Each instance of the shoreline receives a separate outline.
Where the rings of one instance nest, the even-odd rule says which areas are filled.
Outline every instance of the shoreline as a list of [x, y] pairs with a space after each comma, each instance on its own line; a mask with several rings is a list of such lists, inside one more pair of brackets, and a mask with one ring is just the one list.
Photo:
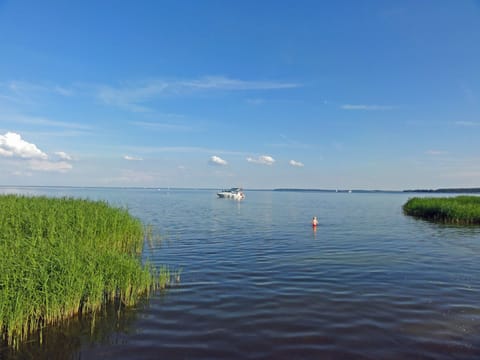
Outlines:
[[41, 331], [45, 327], [68, 319], [79, 314], [97, 313], [109, 303], [117, 303], [121, 306], [130, 307], [149, 294], [170, 284], [172, 275], [167, 267], [155, 269], [149, 263], [143, 264], [141, 258], [147, 230], [139, 220], [131, 216], [126, 209], [110, 206], [107, 202], [63, 197], [12, 195], [0, 195], [0, 228], [2, 261], [0, 265], [0, 325], [2, 340], [15, 349], [34, 332]]

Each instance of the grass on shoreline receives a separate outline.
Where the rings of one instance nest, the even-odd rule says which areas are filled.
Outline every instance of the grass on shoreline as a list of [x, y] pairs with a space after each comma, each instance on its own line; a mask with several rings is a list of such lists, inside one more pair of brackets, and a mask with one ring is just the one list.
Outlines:
[[417, 197], [409, 199], [403, 206], [404, 214], [431, 221], [449, 224], [464, 225], [480, 225], [480, 196], [456, 196], [458, 197], [421, 198]]
[[80, 313], [96, 313], [108, 302], [116, 301], [125, 306], [135, 305], [141, 297], [156, 289], [164, 287], [170, 282], [171, 276], [168, 268], [155, 269], [149, 264], [142, 265], [140, 257], [144, 239], [144, 228], [141, 222], [131, 216], [126, 209], [113, 208], [105, 202], [66, 198], [31, 197], [12, 195], [1, 195], [0, 201], [0, 332], [3, 338], [10, 346], [17, 347], [30, 333]]

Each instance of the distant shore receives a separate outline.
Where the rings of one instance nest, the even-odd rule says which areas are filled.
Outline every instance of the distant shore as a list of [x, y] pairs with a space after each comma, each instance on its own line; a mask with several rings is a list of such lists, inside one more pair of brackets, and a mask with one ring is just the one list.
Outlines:
[[408, 190], [404, 190], [404, 192], [410, 192], [431, 193], [480, 193], [480, 188], [441, 188], [439, 189], [428, 189]]
[[[295, 188], [243, 188], [247, 191], [265, 191], [288, 192], [314, 192], [337, 193], [468, 193], [480, 193], [480, 187], [476, 188], [449, 188], [427, 189], [386, 190], [370, 189], [334, 189], [312, 188]], [[193, 190], [212, 191], [217, 191], [226, 187], [181, 187], [149, 186], [142, 187], [140, 186], [69, 186], [37, 185], [0, 185], [0, 188], [37, 188], [56, 189], [60, 188], [71, 189], [121, 189], [144, 190], [149, 189], [153, 190], [172, 191], [180, 191], [184, 190], [189, 191]]]
[[272, 191], [291, 192], [316, 192], [339, 193], [480, 193], [480, 188], [451, 188], [429, 189], [420, 189], [398, 190], [371, 190], [353, 189], [349, 190], [343, 189], [315, 189], [293, 188], [277, 188]]

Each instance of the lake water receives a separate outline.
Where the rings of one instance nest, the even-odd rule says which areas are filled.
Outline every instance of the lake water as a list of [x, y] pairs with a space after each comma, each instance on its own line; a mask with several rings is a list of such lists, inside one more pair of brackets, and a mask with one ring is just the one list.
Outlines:
[[[33, 341], [14, 355], [3, 348], [0, 358], [63, 359], [424, 359], [476, 359], [480, 357], [480, 227], [457, 227], [434, 224], [403, 216], [401, 207], [412, 194], [394, 193], [339, 193], [248, 191], [243, 202], [217, 198], [214, 190], [100, 189], [51, 188], [0, 188], [0, 193], [42, 194], [107, 200], [114, 205], [127, 206], [131, 213], [154, 228], [154, 239], [145, 245], [144, 257], [157, 265], [167, 264], [171, 269], [182, 269], [180, 283], [117, 317], [112, 313], [95, 319], [95, 328], [89, 319], [74, 320], [47, 332], [43, 346]], [[315, 214], [321, 222], [315, 232], [309, 224]]]

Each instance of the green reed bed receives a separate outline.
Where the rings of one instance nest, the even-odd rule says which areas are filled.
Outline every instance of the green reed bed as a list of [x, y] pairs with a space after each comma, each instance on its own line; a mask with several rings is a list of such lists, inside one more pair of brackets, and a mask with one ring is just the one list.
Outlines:
[[403, 208], [404, 214], [432, 221], [450, 224], [467, 225], [480, 225], [480, 196], [458, 196], [456, 197], [428, 198], [421, 198], [417, 197], [410, 199], [404, 204]]
[[67, 198], [30, 197], [13, 195], [0, 196], [0, 332], [9, 345], [16, 346], [31, 333], [46, 326], [85, 312], [98, 312], [107, 302], [116, 301], [128, 307], [138, 302], [141, 296], [148, 295], [150, 291], [169, 285], [171, 277], [168, 268], [154, 269], [150, 264], [142, 264], [140, 256], [144, 238], [144, 227], [139, 220], [130, 216], [126, 209], [114, 208], [104, 202]]

